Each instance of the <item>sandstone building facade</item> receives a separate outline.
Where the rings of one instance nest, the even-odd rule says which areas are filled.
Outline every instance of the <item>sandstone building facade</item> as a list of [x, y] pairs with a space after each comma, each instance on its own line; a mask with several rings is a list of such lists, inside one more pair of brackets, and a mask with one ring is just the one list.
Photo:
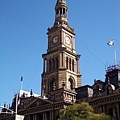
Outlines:
[[[81, 82], [80, 65], [79, 66], [80, 55], [76, 54], [75, 43], [75, 34], [74, 29], [69, 26], [67, 14], [68, 12], [68, 8], [66, 2], [66, 0], [57, 0], [55, 7], [55, 20], [54, 25], [50, 28], [48, 28], [48, 33], [47, 31], [48, 39], [48, 46], [46, 54], [43, 54], [42, 57], [44, 61], [44, 65], [42, 76], [42, 81], [41, 85], [42, 87], [41, 92], [41, 96], [35, 96], [31, 90], [30, 94], [28, 97], [24, 92], [23, 94], [19, 96], [20, 102], [17, 109], [18, 109], [18, 114], [23, 115], [25, 116], [24, 120], [58, 120], [59, 118], [59, 110], [62, 109], [66, 108], [67, 106], [75, 103], [79, 103], [83, 101], [89, 102], [93, 107], [96, 113], [101, 113], [103, 112], [110, 115], [111, 116], [113, 120], [120, 120], [120, 67], [118, 64], [107, 68], [106, 73], [106, 78], [105, 82], [104, 82], [100, 80], [95, 80], [94, 85], [91, 86], [89, 85], [82, 86]], [[14, 115], [8, 115], [4, 113], [0, 115], [0, 120], [10, 119], [14, 119]], [[16, 102], [15, 98], [16, 98], [16, 95], [14, 99], [11, 108], [14, 112], [15, 110]], [[4, 112], [7, 109], [3, 109]]]

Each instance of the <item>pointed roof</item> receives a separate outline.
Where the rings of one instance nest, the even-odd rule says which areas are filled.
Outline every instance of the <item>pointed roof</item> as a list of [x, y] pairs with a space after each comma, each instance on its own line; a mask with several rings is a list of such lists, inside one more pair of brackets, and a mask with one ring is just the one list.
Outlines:
[[65, 3], [66, 5], [66, 0], [57, 0], [57, 4]]
[[60, 8], [62, 8], [64, 6], [67, 10], [67, 7], [66, 0], [57, 0], [56, 4], [55, 9]]

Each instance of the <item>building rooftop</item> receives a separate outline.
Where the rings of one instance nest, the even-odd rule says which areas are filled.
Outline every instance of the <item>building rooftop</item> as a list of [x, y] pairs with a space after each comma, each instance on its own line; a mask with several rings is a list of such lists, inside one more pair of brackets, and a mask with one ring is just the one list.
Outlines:
[[107, 67], [106, 72], [110, 72], [114, 70], [120, 70], [120, 64], [117, 64]]

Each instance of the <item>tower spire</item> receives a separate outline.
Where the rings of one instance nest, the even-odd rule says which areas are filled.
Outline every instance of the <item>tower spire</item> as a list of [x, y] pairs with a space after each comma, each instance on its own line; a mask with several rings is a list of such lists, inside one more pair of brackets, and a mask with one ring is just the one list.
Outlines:
[[55, 23], [53, 24], [58, 25], [68, 25], [67, 12], [68, 8], [66, 2], [66, 0], [57, 0], [57, 2], [55, 8]]
[[[75, 43], [75, 33], [74, 29], [69, 26], [68, 19], [67, 15], [68, 9], [66, 2], [66, 0], [56, 0], [55, 11], [55, 20], [54, 25], [50, 28], [48, 28], [48, 33], [47, 31], [48, 39], [48, 46], [47, 53], [42, 55], [42, 56], [44, 60], [44, 67], [42, 77], [42, 89], [41, 89], [43, 97], [45, 95], [49, 98], [51, 99], [54, 94], [58, 94], [57, 93], [56, 91], [61, 88], [65, 88], [71, 91], [73, 95], [74, 88], [80, 87], [81, 85], [81, 77], [79, 69], [79, 63], [80, 55], [76, 54]], [[71, 97], [74, 98], [73, 96], [77, 94], [76, 93]], [[61, 83], [64, 82], [63, 84]]]

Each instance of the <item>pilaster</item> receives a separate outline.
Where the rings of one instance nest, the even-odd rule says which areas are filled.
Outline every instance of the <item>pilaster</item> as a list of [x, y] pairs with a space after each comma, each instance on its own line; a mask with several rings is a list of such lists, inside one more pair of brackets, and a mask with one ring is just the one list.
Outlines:
[[117, 116], [118, 120], [120, 119], [120, 107], [118, 103], [117, 104]]

